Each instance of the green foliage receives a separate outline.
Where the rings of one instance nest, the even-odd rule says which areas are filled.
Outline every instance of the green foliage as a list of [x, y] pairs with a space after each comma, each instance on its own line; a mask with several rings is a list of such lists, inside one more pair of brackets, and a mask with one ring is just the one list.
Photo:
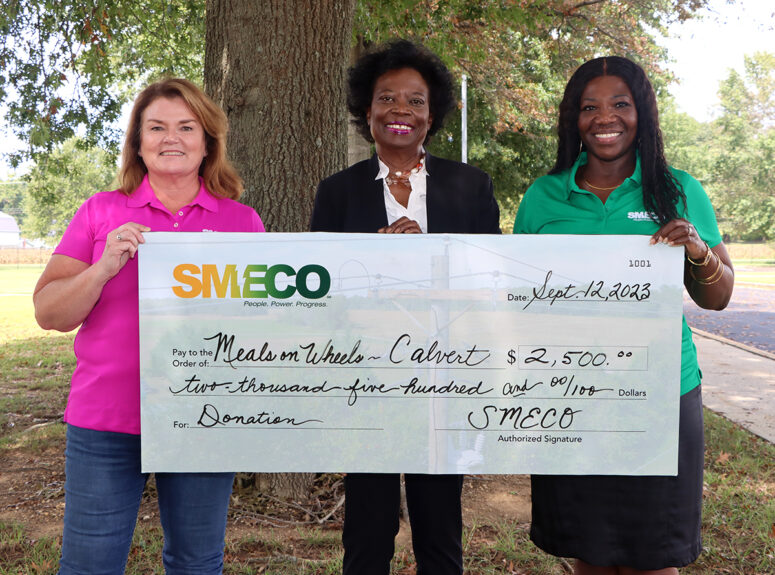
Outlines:
[[9, 106], [7, 119], [21, 139], [29, 144], [31, 152], [24, 152], [11, 157], [14, 164], [31, 155], [48, 150], [83, 130], [85, 140], [92, 145], [100, 145], [115, 152], [121, 133], [114, 125], [123, 105], [139, 85], [160, 74], [182, 75], [195, 80], [202, 78], [204, 39], [204, 0], [98, 0], [88, 3], [71, 1], [53, 2], [49, 0], [5, 0], [0, 15], [0, 103]]
[[41, 155], [29, 174], [25, 178], [27, 182], [27, 195], [25, 203], [25, 211], [27, 215], [23, 230], [27, 237], [44, 239], [53, 244], [60, 240], [70, 220], [79, 206], [89, 197], [99, 191], [110, 189], [116, 170], [115, 162], [111, 154], [98, 148], [90, 148], [81, 140], [74, 138], [67, 141], [58, 148], [47, 154]]
[[775, 238], [775, 199], [772, 176], [775, 172], [775, 53], [757, 53], [745, 58], [745, 69], [742, 75], [732, 69], [720, 85], [719, 92], [723, 114], [712, 126], [714, 138], [712, 171], [713, 177], [708, 190], [718, 211], [722, 229], [736, 238], [749, 241]]
[[[496, 174], [497, 186], [512, 202], [546, 166], [546, 140], [554, 125], [555, 107], [568, 73], [584, 60], [599, 53], [617, 53], [632, 56], [652, 72], [658, 84], [664, 83], [657, 63], [665, 56], [652, 37], [670, 20], [690, 18], [708, 0], [624, 0], [620, 2], [592, 2], [493, 0], [358, 0], [356, 7], [353, 38], [364, 46], [400, 36], [417, 38], [442, 56], [458, 74], [467, 73], [471, 82], [472, 99], [492, 109], [482, 114], [471, 135], [471, 160]], [[0, 15], [0, 101], [9, 107], [8, 119], [22, 139], [30, 144], [31, 154], [50, 149], [82, 130], [85, 141], [116, 152], [121, 128], [114, 127], [122, 105], [145, 81], [162, 74], [174, 74], [197, 80], [203, 77], [204, 25], [205, 0], [98, 0], [92, 3], [42, 0], [6, 0]]]
[[[497, 131], [494, 126], [497, 120], [494, 116], [494, 110], [475, 92], [468, 102], [468, 161], [490, 174], [494, 181], [496, 198], [501, 209], [501, 228], [510, 230], [513, 224], [519, 197], [536, 178], [546, 173], [553, 163], [556, 144], [552, 125], [533, 120], [528, 129]], [[441, 157], [459, 159], [461, 154], [461, 117], [456, 114], [447, 123], [444, 129], [437, 134], [428, 147], [431, 152]]]
[[[654, 40], [668, 21], [689, 18], [708, 2], [701, 0], [657, 0], [610, 2], [568, 2], [564, 0], [544, 0], [537, 2], [522, 2], [515, 0], [436, 0], [408, 1], [360, 0], [355, 10], [354, 42], [365, 47], [397, 37], [409, 37], [420, 41], [442, 57], [458, 78], [465, 73], [469, 80], [469, 161], [491, 174], [505, 222], [511, 223], [519, 199], [531, 182], [548, 171], [554, 162], [557, 108], [567, 79], [575, 68], [588, 59], [601, 54], [626, 55], [644, 66], [658, 90], [667, 84], [669, 76], [659, 65], [666, 55]], [[429, 148], [440, 156], [460, 158], [459, 120], [455, 117]]]
[[716, 211], [721, 231], [735, 240], [754, 241], [775, 239], [775, 196], [772, 176], [775, 172], [775, 53], [759, 53], [745, 57], [745, 68], [742, 74], [732, 69], [718, 87], [722, 113], [715, 121], [702, 123], [676, 110], [673, 101], [668, 98], [660, 102], [661, 128], [664, 136], [666, 155], [670, 164], [688, 172], [700, 181], [708, 193]]
[[23, 208], [26, 186], [25, 182], [15, 180], [9, 181], [0, 181], [0, 211], [10, 215], [14, 217], [21, 228], [23, 224], [25, 215]]
[[672, 96], [660, 99], [659, 106], [660, 123], [665, 149], [665, 154], [669, 164], [674, 167], [688, 172], [705, 186], [712, 180], [713, 158], [707, 151], [714, 145], [715, 138], [713, 132], [708, 125], [697, 120], [685, 113], [678, 111]]
[[[352, 42], [361, 48], [397, 37], [409, 37], [420, 41], [442, 57], [458, 78], [465, 73], [469, 79], [469, 161], [492, 175], [505, 229], [509, 228], [520, 198], [530, 183], [547, 171], [554, 161], [556, 109], [568, 76], [581, 62], [600, 54], [614, 53], [630, 57], [645, 66], [659, 92], [670, 79], [660, 65], [666, 55], [654, 40], [670, 21], [691, 18], [708, 0], [623, 0], [619, 2], [592, 2], [493, 0], [357, 0]], [[0, 18], [4, 39], [0, 45], [0, 102], [9, 106], [9, 121], [22, 139], [30, 144], [31, 155], [51, 150], [60, 142], [81, 132], [87, 145], [97, 144], [115, 153], [121, 128], [114, 127], [122, 105], [140, 85], [161, 74], [181, 75], [196, 80], [203, 77], [204, 27], [205, 0], [100, 0], [90, 5], [70, 1], [9, 0]], [[460, 119], [457, 114], [433, 142], [430, 150], [444, 157], [460, 158]], [[38, 222], [32, 228], [42, 232]], [[66, 93], [65, 86], [76, 86]]]

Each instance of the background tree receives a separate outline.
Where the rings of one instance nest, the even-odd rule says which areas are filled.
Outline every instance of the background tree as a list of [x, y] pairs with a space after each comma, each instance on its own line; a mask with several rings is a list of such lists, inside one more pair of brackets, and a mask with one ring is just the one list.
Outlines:
[[86, 143], [117, 152], [124, 128], [115, 126], [122, 107], [148, 79], [165, 73], [197, 79], [202, 77], [202, 61], [204, 41], [203, 0], [97, 0], [93, 2], [34, 0], [0, 0], [0, 101], [8, 107], [7, 119], [20, 139], [28, 144], [28, 148], [10, 158], [14, 164], [49, 150], [78, 133]]
[[116, 173], [116, 165], [111, 153], [95, 148], [87, 148], [82, 140], [71, 138], [39, 160], [25, 178], [27, 184], [24, 210], [27, 215], [21, 228], [25, 236], [35, 238], [44, 238], [51, 244], [58, 243], [77, 208], [89, 197], [97, 191], [115, 189], [113, 184]]
[[714, 178], [713, 173], [717, 138], [716, 129], [708, 122], [702, 122], [683, 112], [678, 111], [676, 103], [670, 95], [664, 95], [659, 100], [660, 127], [662, 131], [666, 157], [670, 165], [678, 169], [684, 170], [701, 182], [707, 191]]
[[732, 69], [720, 85], [719, 92], [722, 114], [713, 124], [714, 136], [712, 178], [708, 188], [720, 217], [722, 231], [742, 240], [775, 239], [775, 196], [772, 176], [775, 172], [775, 53], [757, 53], [745, 58], [743, 75]]
[[[354, 0], [279, 0], [264, 2], [249, 0], [208, 0], [206, 26], [205, 89], [228, 114], [230, 125], [227, 150], [247, 185], [242, 200], [257, 209], [269, 231], [304, 231], [308, 229], [315, 189], [320, 180], [346, 166], [347, 111], [345, 107], [344, 76], [349, 54], [349, 42]], [[241, 478], [242, 483], [257, 480], [260, 488], [299, 499], [308, 497], [314, 478], [314, 474], [260, 474]]]
[[[520, 197], [530, 183], [548, 171], [554, 161], [556, 111], [566, 82], [573, 70], [584, 61], [597, 55], [609, 53], [628, 57], [643, 65], [659, 90], [666, 86], [669, 76], [660, 66], [667, 56], [655, 41], [670, 21], [688, 19], [708, 3], [704, 0], [650, 0], [628, 1], [545, 0], [538, 2], [487, 0], [409, 1], [362, 0], [357, 3], [354, 31], [357, 43], [367, 47], [397, 36], [409, 36], [417, 39], [443, 57], [458, 78], [464, 73], [469, 77], [469, 161], [493, 175], [496, 196], [501, 206], [503, 227], [509, 230]], [[459, 116], [430, 143], [430, 150], [445, 157], [460, 158]]]
[[775, 170], [775, 55], [767, 52], [746, 56], [743, 74], [731, 69], [718, 86], [722, 113], [714, 120], [702, 122], [676, 110], [674, 101], [668, 97], [661, 99], [660, 106], [661, 125], [665, 142], [666, 154], [671, 165], [689, 172], [701, 182], [710, 196], [717, 213], [720, 229], [734, 241], [758, 241], [775, 239], [775, 195], [771, 177]]
[[25, 212], [23, 206], [26, 193], [26, 183], [18, 179], [14, 179], [5, 181], [0, 181], [0, 211], [14, 217], [21, 229], [25, 218]]
[[[351, 36], [355, 50], [399, 36], [417, 38], [443, 57], [458, 76], [465, 72], [470, 78], [472, 111], [469, 129], [470, 161], [491, 172], [507, 220], [527, 184], [551, 165], [556, 104], [570, 71], [589, 56], [607, 52], [634, 57], [657, 79], [665, 77], [658, 67], [665, 54], [653, 40], [670, 20], [691, 18], [708, 0], [544, 0], [537, 2], [509, 0], [357, 0], [351, 30], [333, 39], [335, 45]], [[114, 127], [122, 103], [151, 77], [164, 73], [204, 79], [203, 38], [217, 28], [209, 23], [206, 33], [202, 14], [209, 11], [208, 22], [225, 22], [227, 12], [204, 0], [99, 0], [89, 6], [69, 0], [53, 3], [46, 0], [4, 0], [0, 21], [3, 37], [0, 53], [0, 97], [9, 107], [9, 119], [22, 139], [30, 143], [27, 155], [41, 151], [81, 130], [86, 141], [115, 149], [122, 127]], [[245, 55], [237, 68], [254, 59], [262, 62], [269, 82], [249, 92], [237, 80], [222, 87], [244, 96], [219, 96], [220, 87], [208, 79], [205, 84], [227, 105], [233, 132], [232, 153], [246, 156], [237, 160], [248, 185], [248, 201], [266, 215], [271, 229], [296, 229], [303, 220], [311, 200], [312, 172], [296, 177], [286, 172], [279, 181], [276, 176], [292, 156], [297, 170], [318, 158], [317, 138], [307, 140], [297, 131], [288, 148], [276, 147], [258, 163], [248, 148], [260, 137], [271, 139], [292, 116], [285, 116], [273, 102], [300, 101], [299, 84], [275, 82], [274, 78], [286, 56], [298, 54], [288, 67], [319, 65], [315, 81], [339, 90], [341, 80], [316, 59], [328, 55], [330, 37], [317, 36], [318, 28], [311, 25], [312, 37], [296, 46], [289, 43], [327, 7], [338, 3], [280, 2], [251, 3], [243, 1], [236, 5], [247, 10], [245, 19], [234, 19], [226, 37], [232, 49], [245, 39]], [[434, 140], [431, 149], [444, 156], [459, 158], [458, 122]], [[279, 14], [285, 6], [297, 12], [284, 21], [256, 22], [250, 14], [261, 8]], [[261, 114], [244, 113], [257, 108], [256, 101], [273, 123], [270, 132], [257, 131]], [[313, 131], [321, 108], [313, 101], [311, 110], [295, 109], [294, 114], [307, 117]], [[218, 74], [224, 52], [214, 51], [205, 68]], [[320, 47], [301, 58], [301, 52], [320, 39]], [[299, 202], [282, 202], [291, 193], [298, 193]], [[261, 36], [264, 40], [251, 52], [251, 41]], [[291, 52], [272, 51], [277, 46], [289, 47]], [[227, 70], [224, 75], [235, 78], [239, 71]], [[273, 53], [271, 61], [261, 55]], [[337, 114], [332, 108], [321, 113]], [[325, 34], [324, 19], [319, 30]]]
[[319, 181], [346, 166], [347, 113], [345, 106], [345, 71], [348, 60], [354, 0], [278, 0], [269, 2], [208, 0], [206, 12], [206, 50], [204, 76], [206, 90], [226, 112], [230, 123], [228, 150], [246, 184], [245, 202], [257, 209], [269, 231], [303, 231], [308, 229], [315, 188]]

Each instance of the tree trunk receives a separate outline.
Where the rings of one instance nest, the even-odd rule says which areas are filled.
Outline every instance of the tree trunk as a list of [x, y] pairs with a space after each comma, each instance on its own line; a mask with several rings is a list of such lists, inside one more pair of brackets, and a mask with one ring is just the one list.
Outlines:
[[[345, 105], [345, 69], [348, 61], [355, 0], [207, 0], [204, 81], [205, 90], [224, 110], [229, 118], [230, 130], [227, 142], [229, 156], [246, 184], [242, 201], [256, 209], [268, 230], [277, 232], [304, 231], [308, 229], [315, 189], [320, 180], [344, 168], [347, 160], [347, 133], [348, 117]], [[301, 500], [308, 498], [313, 474], [272, 474], [255, 481], [260, 486], [269, 485], [276, 495]]]
[[228, 143], [229, 155], [245, 182], [246, 191], [243, 201], [256, 209], [269, 231], [305, 231], [308, 227], [314, 194], [318, 181], [346, 167], [348, 117], [345, 106], [345, 70], [349, 58], [354, 0], [207, 0], [204, 90], [226, 111], [230, 124]]

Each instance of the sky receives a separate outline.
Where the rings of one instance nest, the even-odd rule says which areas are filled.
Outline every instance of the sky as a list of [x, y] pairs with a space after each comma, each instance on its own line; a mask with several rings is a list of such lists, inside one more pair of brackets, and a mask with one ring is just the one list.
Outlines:
[[[710, 9], [702, 12], [703, 18], [671, 25], [669, 32], [670, 38], [660, 41], [668, 50], [673, 61], [668, 66], [680, 81], [669, 89], [676, 99], [679, 109], [702, 121], [706, 121], [718, 114], [718, 103], [717, 92], [719, 83], [732, 67], [742, 73], [744, 57], [758, 51], [775, 51], [775, 2], [771, 0], [739, 0], [731, 6], [725, 0], [711, 0]], [[13, 136], [5, 123], [4, 118], [0, 116], [0, 179], [8, 179], [13, 174], [1, 154], [20, 148], [20, 143]]]
[[670, 91], [675, 96], [679, 109], [701, 121], [708, 121], [719, 114], [717, 93], [719, 82], [727, 76], [729, 70], [733, 68], [742, 73], [744, 66], [744, 56], [759, 51], [775, 52], [775, 2], [771, 0], [740, 0], [732, 6], [724, 0], [712, 0], [709, 10], [703, 12], [704, 16], [701, 20], [693, 20], [671, 26], [669, 39], [659, 42], [669, 50], [673, 62], [668, 65], [680, 82], [670, 87]]

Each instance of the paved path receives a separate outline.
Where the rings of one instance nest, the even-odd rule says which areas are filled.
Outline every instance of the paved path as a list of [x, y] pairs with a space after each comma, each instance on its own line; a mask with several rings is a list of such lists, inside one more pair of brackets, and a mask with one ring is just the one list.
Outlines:
[[775, 444], [775, 289], [756, 288], [747, 286], [736, 286], [732, 299], [727, 309], [721, 312], [702, 310], [687, 298], [684, 307], [687, 320], [694, 331], [694, 340], [697, 347], [700, 366], [703, 373], [703, 402], [705, 406], [735, 422], [757, 435]]
[[700, 367], [703, 373], [703, 383], [702, 387], [703, 403], [706, 407], [741, 425], [753, 433], [775, 444], [775, 355], [744, 346], [709, 333], [695, 331], [694, 340], [697, 347]]
[[775, 289], [756, 288], [743, 285], [735, 286], [732, 298], [727, 308], [721, 312], [701, 309], [685, 294], [684, 301], [684, 312], [691, 327], [700, 329], [761, 350], [775, 353]]

